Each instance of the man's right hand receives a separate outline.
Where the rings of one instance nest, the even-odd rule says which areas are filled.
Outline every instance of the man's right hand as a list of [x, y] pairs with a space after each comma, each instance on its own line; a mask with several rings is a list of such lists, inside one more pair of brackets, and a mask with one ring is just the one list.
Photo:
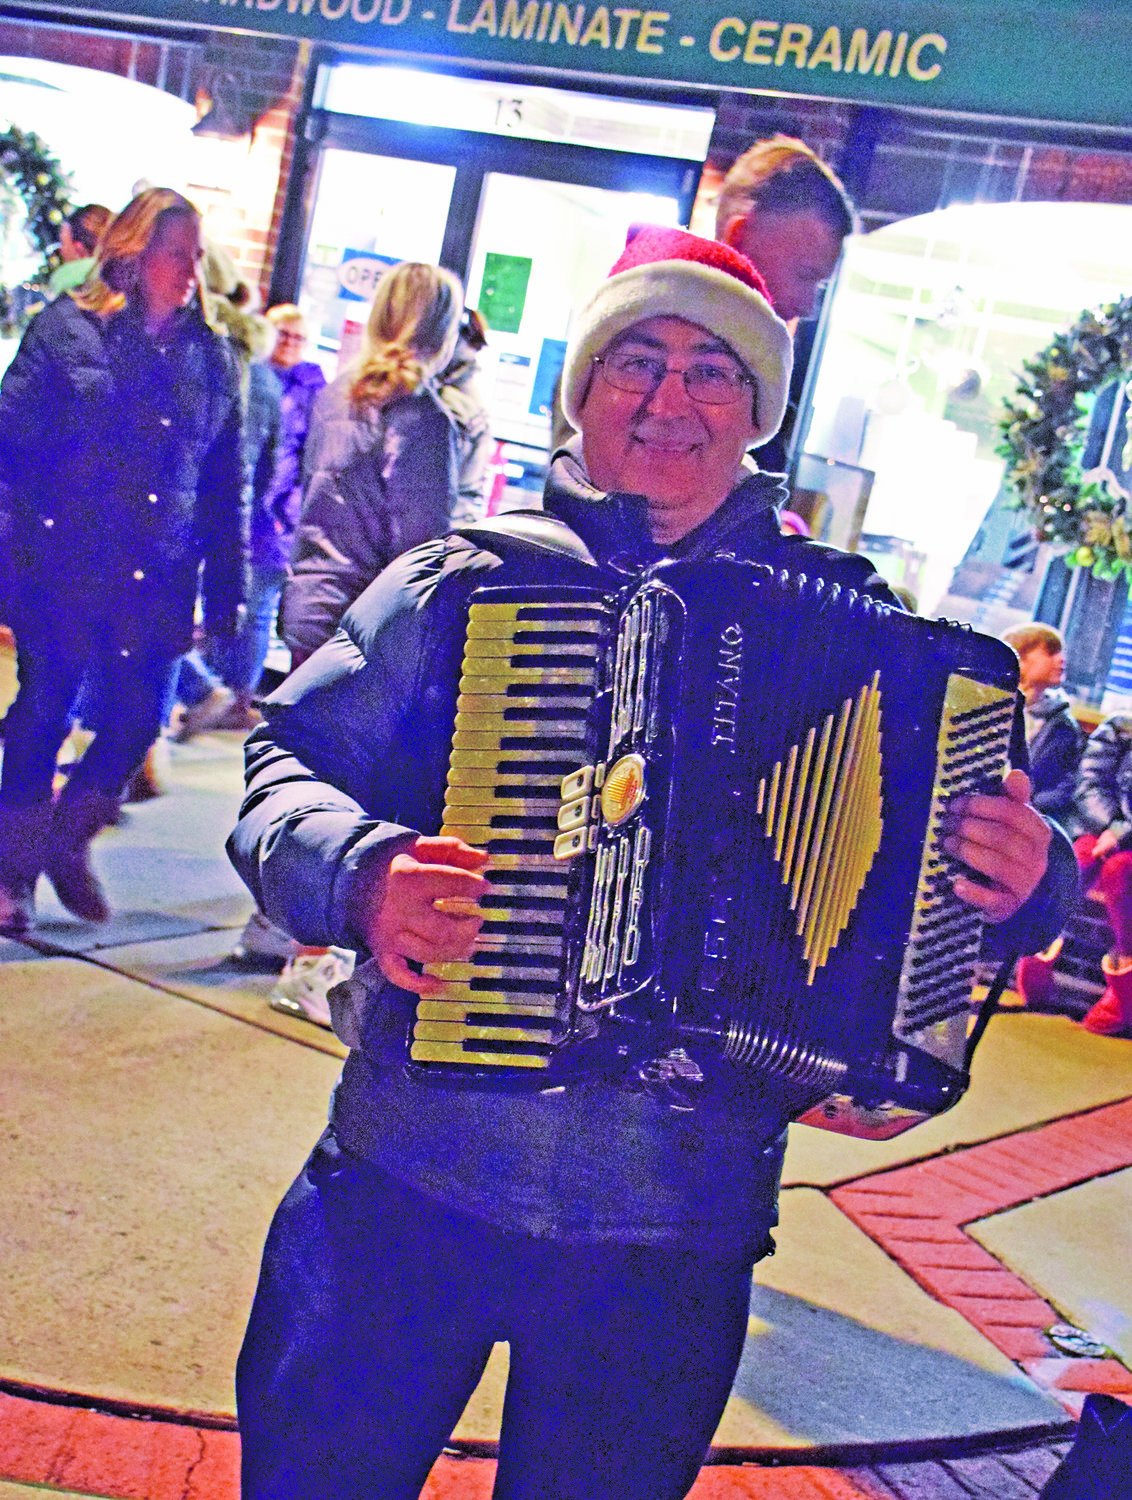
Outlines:
[[395, 853], [382, 880], [372, 890], [366, 924], [369, 948], [386, 978], [399, 987], [423, 996], [438, 992], [444, 982], [409, 969], [408, 960], [422, 964], [465, 960], [471, 955], [483, 918], [461, 909], [475, 904], [490, 887], [482, 872], [490, 857], [457, 837], [419, 837]]

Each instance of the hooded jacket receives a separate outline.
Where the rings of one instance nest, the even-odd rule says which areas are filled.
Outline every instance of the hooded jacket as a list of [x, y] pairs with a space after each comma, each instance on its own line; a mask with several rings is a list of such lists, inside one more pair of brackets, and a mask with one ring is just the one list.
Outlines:
[[457, 498], [457, 447], [455, 426], [428, 380], [409, 396], [397, 397], [376, 411], [356, 413], [349, 398], [355, 374], [348, 371], [336, 378], [314, 400], [304, 462], [306, 478], [300, 519], [293, 542], [290, 577], [284, 589], [280, 613], [281, 635], [292, 650], [308, 655], [332, 636], [344, 611], [395, 557], [424, 540], [446, 532]]
[[[793, 566], [885, 600], [892, 597], [867, 560], [780, 534], [774, 504], [784, 498], [776, 480], [759, 473], [745, 479], [710, 518], [673, 548], [653, 544], [641, 498], [595, 492], [574, 452], [555, 462], [545, 511], [505, 519], [529, 540], [517, 546], [487, 526], [439, 538], [398, 559], [349, 609], [336, 636], [266, 701], [265, 722], [248, 740], [247, 798], [228, 850], [266, 915], [305, 941], [366, 948], [355, 914], [368, 863], [420, 832], [439, 830], [469, 594], [481, 582], [591, 584], [604, 568], [635, 573], [664, 556], [728, 556]], [[654, 1098], [599, 1079], [556, 1090], [512, 1095], [433, 1087], [407, 1074], [399, 1060], [413, 999], [373, 974], [348, 1037], [352, 1047], [333, 1101], [332, 1126], [341, 1145], [445, 1204], [508, 1229], [562, 1240], [643, 1242], [761, 1253], [776, 1217], [776, 1197], [789, 1104], [776, 1085], [744, 1077], [691, 1112], [673, 1111]]]

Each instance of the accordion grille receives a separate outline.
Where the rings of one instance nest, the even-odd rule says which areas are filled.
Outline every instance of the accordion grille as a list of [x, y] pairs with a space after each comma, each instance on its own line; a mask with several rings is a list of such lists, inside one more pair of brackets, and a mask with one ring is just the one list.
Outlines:
[[819, 728], [811, 726], [803, 743], [792, 745], [785, 760], [775, 763], [770, 776], [759, 782], [757, 808], [784, 886], [790, 890], [790, 906], [808, 967], [807, 984], [811, 984], [845, 930], [880, 846], [882, 831], [882, 800], [879, 672], [863, 687], [855, 700], [846, 698], [838, 715], [830, 714]]

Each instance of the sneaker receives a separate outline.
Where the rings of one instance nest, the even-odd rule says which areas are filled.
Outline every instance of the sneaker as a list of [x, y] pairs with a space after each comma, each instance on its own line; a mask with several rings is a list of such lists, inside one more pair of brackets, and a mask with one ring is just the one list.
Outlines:
[[280, 972], [285, 966], [292, 953], [294, 945], [288, 934], [267, 919], [262, 912], [256, 910], [249, 919], [231, 956], [232, 960], [244, 967], [265, 972]]
[[218, 685], [209, 692], [207, 696], [198, 703], [184, 708], [178, 727], [171, 737], [177, 743], [186, 743], [197, 735], [214, 728], [220, 723], [234, 702], [235, 694], [223, 685]]
[[336, 985], [350, 978], [356, 958], [352, 952], [338, 948], [318, 948], [302, 947], [292, 954], [269, 997], [270, 1008], [282, 1013], [308, 1020], [327, 1029], [333, 1029], [328, 1000], [329, 991]]

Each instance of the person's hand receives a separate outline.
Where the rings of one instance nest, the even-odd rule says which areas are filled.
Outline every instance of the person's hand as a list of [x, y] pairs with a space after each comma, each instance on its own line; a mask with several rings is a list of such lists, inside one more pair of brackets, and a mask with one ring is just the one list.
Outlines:
[[386, 978], [399, 987], [423, 996], [438, 992], [444, 981], [414, 972], [407, 964], [465, 960], [471, 955], [483, 918], [476, 910], [476, 902], [489, 888], [482, 872], [489, 855], [454, 837], [420, 837], [396, 852], [373, 895], [366, 925], [369, 948]]
[[997, 923], [1011, 917], [1034, 891], [1046, 870], [1051, 831], [1042, 816], [1029, 804], [1030, 780], [1022, 770], [1012, 769], [1004, 778], [1000, 795], [972, 795], [958, 800], [950, 811], [944, 849], [982, 878], [957, 875], [953, 879], [953, 890], [961, 899], [980, 909], [989, 921]]
[[1107, 828], [1096, 839], [1091, 852], [1091, 857], [1096, 860], [1103, 859], [1117, 850], [1119, 846], [1119, 835], [1111, 828]]

